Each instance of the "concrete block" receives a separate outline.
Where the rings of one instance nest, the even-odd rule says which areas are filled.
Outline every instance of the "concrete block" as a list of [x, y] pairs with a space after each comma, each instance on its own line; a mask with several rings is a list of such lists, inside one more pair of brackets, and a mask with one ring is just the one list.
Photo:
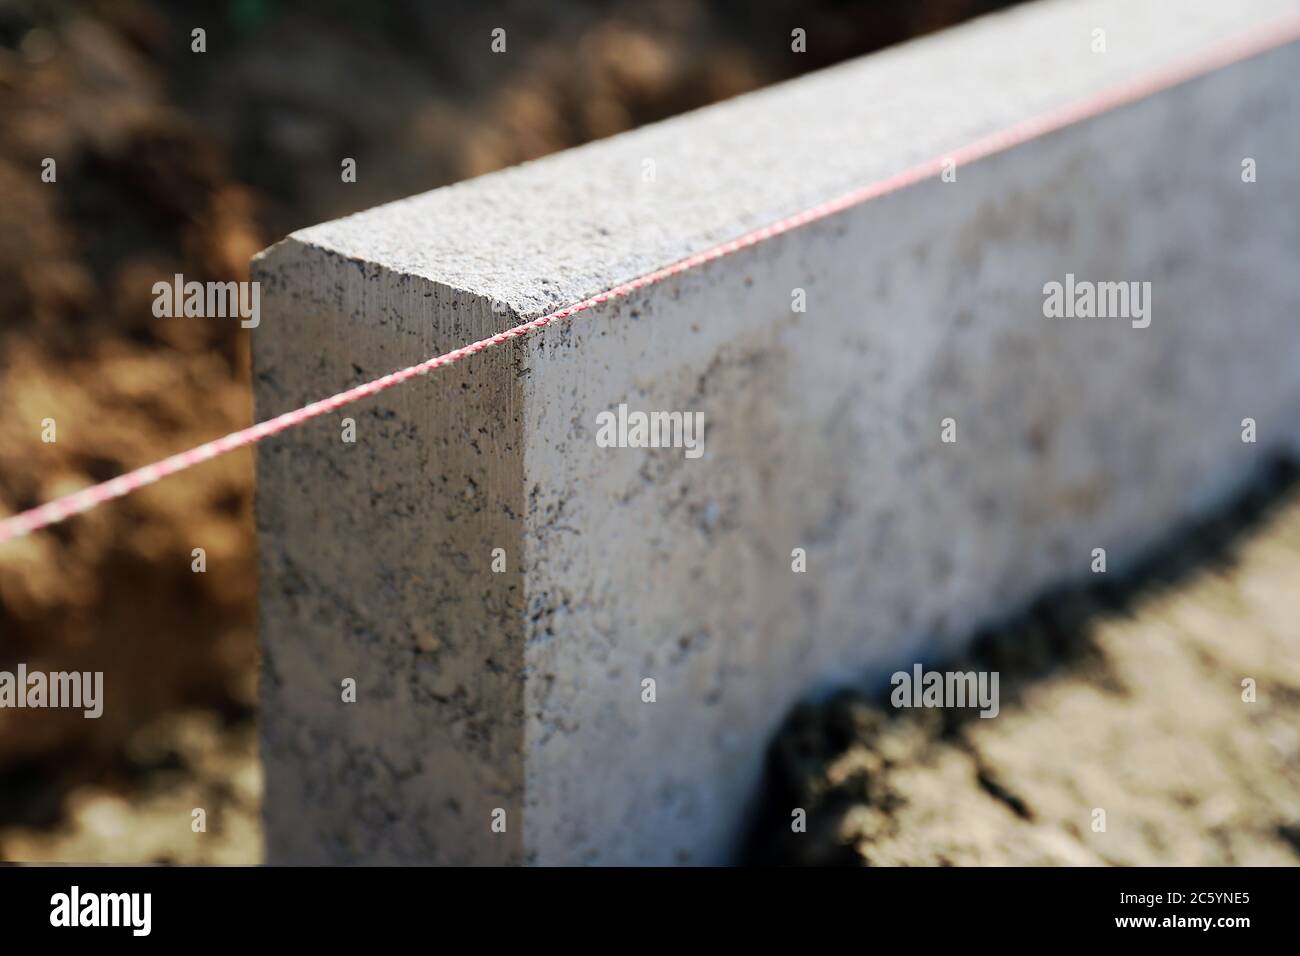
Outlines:
[[[270, 862], [699, 864], [734, 860], [771, 732], [797, 698], [840, 683], [868, 684], [958, 647], [978, 624], [1017, 606], [1054, 580], [1088, 572], [1093, 547], [1107, 548], [1111, 574], [1170, 523], [1226, 494], [1271, 447], [1300, 440], [1300, 215], [1299, 46], [1260, 54], [957, 170], [956, 182], [926, 181], [785, 234], [424, 378], [258, 447], [267, 844]], [[1039, 2], [652, 127], [296, 233], [255, 260], [264, 317], [253, 338], [258, 415], [263, 418], [498, 331], [1212, 45], [1295, 9], [1288, 1]], [[627, 409], [703, 413], [704, 451], [600, 447], [600, 413]], [[1046, 283], [1150, 282], [1149, 319], [1045, 317]], [[1259, 443], [1242, 443], [1240, 422], [1258, 422]], [[356, 443], [340, 440], [345, 417], [356, 418]], [[1241, 181], [1245, 157], [1257, 161], [1257, 182]], [[792, 572], [793, 549], [805, 549], [807, 572]], [[343, 680], [355, 680], [356, 703], [340, 700]]]

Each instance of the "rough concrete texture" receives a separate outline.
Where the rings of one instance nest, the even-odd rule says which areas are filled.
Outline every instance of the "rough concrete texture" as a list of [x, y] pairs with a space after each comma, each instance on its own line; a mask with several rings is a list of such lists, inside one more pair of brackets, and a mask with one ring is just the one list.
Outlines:
[[[769, 736], [796, 699], [957, 649], [979, 623], [1088, 565], [1093, 547], [1106, 547], [1114, 571], [1168, 524], [1226, 494], [1270, 446], [1300, 439], [1300, 312], [1296, 83], [1300, 51], [1292, 45], [959, 170], [957, 183], [924, 183], [783, 236], [357, 406], [357, 443], [341, 443], [338, 421], [318, 422], [261, 447], [258, 460], [267, 850], [271, 862], [709, 863], [735, 858]], [[253, 340], [259, 418], [493, 332], [1136, 73], [1292, 8], [1266, 1], [1241, 9], [1162, 1], [1138, 5], [1093, 2], [1033, 4], [815, 76], [552, 158], [297, 233], [256, 260], [264, 319]], [[633, 409], [703, 412], [706, 454], [596, 447], [596, 414], [625, 402]], [[1042, 286], [1069, 273], [1084, 279], [1152, 283], [1152, 322], [1044, 318]], [[1109, 54], [1089, 51], [1093, 27], [1109, 29]], [[1240, 421], [1257, 419], [1261, 444], [1242, 444]], [[357, 678], [358, 703], [340, 703], [340, 680]], [[1240, 182], [1242, 156], [1257, 159], [1259, 182]], [[791, 549], [807, 549], [808, 572], [791, 573]], [[956, 419], [957, 442], [940, 442], [941, 419]], [[791, 312], [793, 289], [807, 291], [807, 313]], [[492, 809], [506, 810], [506, 833], [491, 832]], [[656, 680], [657, 703], [642, 702], [642, 679]], [[509, 571], [489, 570], [499, 546]]]

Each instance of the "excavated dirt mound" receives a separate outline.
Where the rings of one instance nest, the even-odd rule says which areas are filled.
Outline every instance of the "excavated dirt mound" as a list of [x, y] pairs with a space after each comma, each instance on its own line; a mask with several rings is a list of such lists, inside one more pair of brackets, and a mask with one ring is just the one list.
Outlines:
[[[236, 323], [156, 319], [152, 313], [152, 282], [177, 271], [203, 278], [246, 277], [248, 257], [263, 244], [250, 191], [234, 182], [219, 144], [168, 103], [160, 70], [129, 36], [93, 19], [71, 15], [47, 29], [29, 27], [0, 56], [0, 353], [0, 512], [6, 515], [224, 433], [251, 417], [247, 339]], [[0, 668], [104, 671], [109, 696], [98, 721], [71, 710], [0, 710], [0, 820], [47, 823], [60, 818], [62, 794], [86, 780], [118, 781], [133, 768], [122, 749], [137, 729], [178, 708], [202, 708], [225, 720], [248, 719], [254, 696], [252, 460], [242, 453], [52, 530], [0, 546]], [[209, 573], [191, 572], [191, 551], [205, 548]], [[15, 10], [6, 7], [2, 33], [13, 38]], [[55, 159], [53, 183], [40, 178], [45, 158]]]

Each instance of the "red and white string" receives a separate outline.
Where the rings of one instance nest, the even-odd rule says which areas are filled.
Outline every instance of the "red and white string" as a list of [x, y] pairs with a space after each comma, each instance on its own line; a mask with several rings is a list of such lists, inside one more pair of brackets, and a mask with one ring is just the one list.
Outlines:
[[0, 521], [0, 543], [25, 536], [236, 449], [247, 446], [485, 350], [522, 337], [705, 264], [865, 202], [941, 175], [945, 169], [964, 165], [1137, 100], [1245, 58], [1300, 39], [1300, 14], [1284, 16], [1248, 33], [1227, 40], [1187, 57], [985, 136], [945, 154], [923, 162], [577, 302], [494, 335], [354, 387], [108, 480], [72, 493]]

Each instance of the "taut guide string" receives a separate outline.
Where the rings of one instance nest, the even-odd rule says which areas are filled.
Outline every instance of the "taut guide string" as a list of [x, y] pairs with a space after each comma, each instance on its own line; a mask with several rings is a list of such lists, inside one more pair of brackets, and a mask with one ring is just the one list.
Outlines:
[[0, 543], [25, 536], [236, 449], [247, 446], [485, 350], [519, 338], [682, 273], [849, 208], [940, 175], [951, 164], [964, 165], [1153, 94], [1233, 63], [1300, 38], [1300, 14], [1284, 16], [1256, 29], [1083, 98], [1072, 101], [978, 139], [955, 150], [829, 200], [520, 325], [357, 386], [39, 506], [0, 521]]

